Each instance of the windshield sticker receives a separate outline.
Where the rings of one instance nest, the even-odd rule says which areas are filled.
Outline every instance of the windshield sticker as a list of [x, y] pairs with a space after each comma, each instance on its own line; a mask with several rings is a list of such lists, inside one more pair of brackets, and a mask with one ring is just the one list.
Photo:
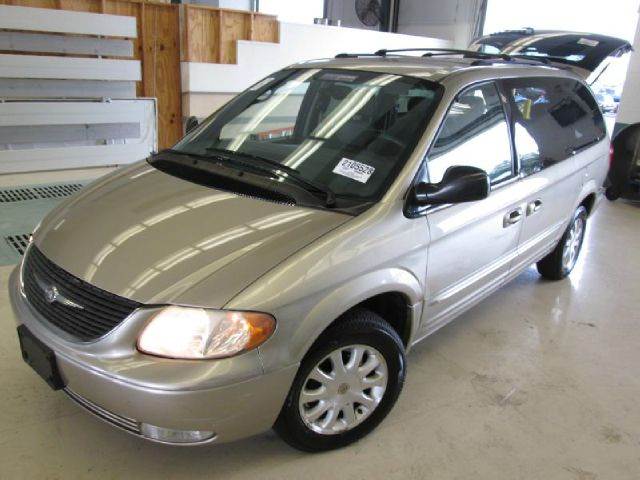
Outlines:
[[250, 91], [254, 91], [259, 89], [266, 85], [274, 80], [274, 77], [268, 77], [257, 83], [249, 88]]
[[345, 158], [342, 158], [333, 170], [333, 173], [343, 176], [362, 183], [366, 183], [374, 172], [375, 168], [366, 164]]
[[592, 47], [596, 47], [599, 43], [598, 41], [590, 39], [584, 38], [580, 38], [577, 42], [578, 44], [587, 46]]

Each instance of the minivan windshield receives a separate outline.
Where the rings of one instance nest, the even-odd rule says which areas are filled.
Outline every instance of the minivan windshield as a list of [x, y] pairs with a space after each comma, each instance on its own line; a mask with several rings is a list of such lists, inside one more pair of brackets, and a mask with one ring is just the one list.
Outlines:
[[238, 168], [249, 167], [253, 164], [256, 168], [270, 169], [277, 174], [279, 182], [296, 182], [299, 187], [319, 189], [335, 198], [369, 202], [379, 199], [396, 176], [417, 144], [441, 96], [441, 86], [427, 80], [384, 73], [338, 69], [285, 69], [255, 84], [207, 119], [170, 150], [176, 152], [228, 161]]

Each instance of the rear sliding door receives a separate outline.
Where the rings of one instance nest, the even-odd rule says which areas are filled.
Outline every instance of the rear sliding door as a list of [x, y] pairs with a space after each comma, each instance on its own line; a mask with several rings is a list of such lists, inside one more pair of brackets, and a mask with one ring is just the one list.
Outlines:
[[569, 221], [582, 184], [582, 173], [577, 156], [590, 154], [590, 147], [606, 136], [602, 122], [602, 118], [585, 86], [579, 82], [568, 78], [538, 77], [509, 79], [499, 82], [510, 105], [511, 121], [515, 149], [521, 180], [521, 187], [526, 199], [525, 215], [518, 247], [518, 257], [512, 268], [514, 274], [523, 268], [538, 260], [555, 246]]

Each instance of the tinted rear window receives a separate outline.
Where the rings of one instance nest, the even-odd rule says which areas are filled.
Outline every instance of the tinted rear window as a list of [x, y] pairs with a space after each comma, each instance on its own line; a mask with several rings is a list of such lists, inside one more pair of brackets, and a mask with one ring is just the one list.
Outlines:
[[580, 150], [602, 139], [606, 134], [603, 117], [590, 91], [582, 83], [569, 79], [543, 78], [520, 78], [503, 81], [511, 106], [515, 145], [522, 172], [527, 176], [561, 161], [569, 157], [573, 151]]

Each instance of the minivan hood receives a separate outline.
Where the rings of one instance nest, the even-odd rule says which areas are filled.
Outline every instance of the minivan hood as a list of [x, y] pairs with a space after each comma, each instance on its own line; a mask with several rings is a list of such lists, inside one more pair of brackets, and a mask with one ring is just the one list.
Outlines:
[[275, 203], [201, 186], [171, 176], [143, 163], [99, 181], [53, 211], [34, 234], [34, 243], [51, 261], [75, 276], [109, 292], [147, 304], [172, 303], [220, 308], [244, 288], [292, 254], [349, 219], [349, 215], [327, 211]]

